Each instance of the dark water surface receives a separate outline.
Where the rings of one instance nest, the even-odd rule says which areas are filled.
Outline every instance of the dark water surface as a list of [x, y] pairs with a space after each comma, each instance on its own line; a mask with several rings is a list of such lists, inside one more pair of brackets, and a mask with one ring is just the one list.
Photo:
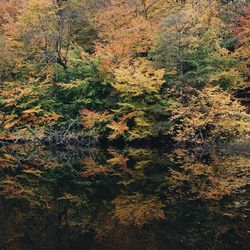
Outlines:
[[140, 250], [169, 249], [249, 249], [249, 207], [247, 203], [250, 161], [248, 157], [231, 154], [227, 155], [213, 154], [206, 154], [202, 157], [196, 153], [181, 149], [176, 149], [171, 151], [145, 148], [129, 148], [119, 149], [111, 148], [104, 150], [95, 148], [87, 149], [71, 146], [64, 148], [48, 148], [42, 145], [27, 144], [23, 145], [11, 145], [0, 148], [0, 250], [74, 249]]

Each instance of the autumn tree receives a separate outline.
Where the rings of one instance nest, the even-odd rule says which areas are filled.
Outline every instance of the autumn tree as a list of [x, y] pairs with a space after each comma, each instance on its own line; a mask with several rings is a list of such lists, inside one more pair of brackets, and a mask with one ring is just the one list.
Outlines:
[[166, 100], [162, 99], [161, 94], [161, 88], [164, 83], [164, 69], [157, 69], [148, 61], [144, 59], [139, 59], [131, 65], [132, 66], [123, 64], [119, 67], [113, 70], [114, 77], [111, 84], [113, 88], [112, 93], [117, 102], [108, 114], [105, 112], [97, 113], [89, 111], [83, 111], [82, 116], [86, 128], [86, 124], [92, 124], [91, 128], [96, 124], [97, 128], [102, 123], [106, 123], [107, 128], [111, 130], [109, 137], [111, 139], [115, 139], [122, 137], [132, 141], [138, 139], [157, 136], [166, 125], [164, 122], [155, 123], [155, 119], [158, 119], [166, 114], [165, 107], [163, 106], [168, 105]]
[[115, 67], [121, 63], [127, 63], [137, 57], [145, 57], [152, 46], [153, 39], [156, 28], [163, 14], [170, 5], [171, 1], [159, 0], [126, 0], [128, 1], [111, 0], [102, 7], [96, 14], [96, 22], [99, 32], [99, 38], [96, 44], [96, 54], [102, 57], [105, 68], [111, 67]]
[[250, 24], [250, 20], [249, 16], [250, 12], [250, 8], [249, 6], [245, 8], [244, 8], [241, 14], [236, 17], [236, 21], [232, 24], [230, 26], [230, 30], [232, 35], [235, 39], [236, 41], [233, 48], [233, 55], [236, 60], [237, 60], [237, 64], [236, 66], [244, 80], [242, 85], [237, 89], [237, 93], [236, 96], [241, 99], [242, 103], [243, 103], [249, 107], [249, 97], [248, 99], [249, 93], [250, 73], [249, 69], [250, 65], [250, 48], [249, 50], [250, 44], [250, 30], [249, 28]]
[[12, 75], [11, 69], [13, 65], [14, 60], [17, 56], [18, 52], [12, 50], [18, 48], [18, 42], [17, 42], [13, 44], [9, 43], [9, 38], [7, 34], [8, 27], [11, 23], [15, 23], [17, 20], [18, 15], [22, 10], [26, 0], [8, 0], [4, 1], [1, 1], [0, 4], [0, 81], [2, 81], [6, 79], [10, 79]]
[[47, 85], [39, 85], [31, 80], [25, 84], [17, 82], [4, 82], [1, 87], [0, 94], [1, 109], [2, 113], [2, 118], [0, 130], [0, 134], [2, 138], [14, 139], [30, 138], [28, 139], [34, 138], [39, 139], [44, 137], [44, 133], [47, 128], [55, 125], [62, 116], [54, 111], [48, 107], [48, 98], [50, 98], [47, 91], [49, 90], [50, 86], [46, 84]]
[[95, 32], [90, 23], [85, 10], [85, 1], [76, 0], [72, 1], [56, 1], [46, 0], [40, 1], [34, 0], [30, 0], [25, 3], [23, 10], [19, 14], [16, 21], [9, 23], [6, 32], [6, 34], [12, 42], [18, 41], [22, 43], [22, 48], [23, 56], [25, 60], [35, 59], [37, 64], [45, 62], [46, 63], [60, 64], [65, 70], [68, 66], [69, 54], [71, 49], [76, 44], [80, 44], [87, 50], [92, 50], [90, 40], [95, 36]]
[[[115, 131], [127, 124], [129, 120], [133, 121], [130, 126], [130, 130], [128, 126], [124, 131], [128, 130], [128, 139], [131, 140], [140, 139], [157, 136], [159, 131], [155, 122], [156, 117], [159, 116], [164, 115], [164, 106], [165, 104], [161, 97], [161, 88], [164, 82], [163, 78], [164, 74], [164, 69], [156, 69], [151, 63], [146, 60], [140, 60], [135, 62], [132, 66], [123, 65], [114, 71], [115, 79], [113, 86], [120, 96], [120, 100], [118, 104], [118, 108], [114, 111], [116, 115], [120, 116], [119, 120], [108, 126]], [[115, 136], [120, 135], [116, 131]], [[164, 127], [163, 122], [160, 126]]]
[[[96, 103], [102, 104], [100, 95], [105, 95], [107, 85], [99, 73], [98, 69], [98, 63], [90, 58], [87, 52], [83, 51], [90, 48], [82, 37], [85, 34], [89, 32], [88, 27], [88, 20], [85, 14], [85, 2], [81, 1], [55, 1], [45, 0], [43, 1], [31, 0], [25, 2], [25, 7], [16, 14], [15, 18], [6, 23], [4, 33], [5, 39], [4, 44], [3, 57], [12, 60], [9, 70], [5, 75], [1, 73], [1, 79], [3, 76], [3, 83], [0, 90], [1, 96], [1, 112], [4, 122], [1, 121], [2, 129], [7, 138], [12, 133], [25, 130], [29, 134], [37, 131], [41, 135], [47, 130], [57, 124], [58, 118], [62, 118], [62, 112], [70, 115], [64, 118], [63, 126], [67, 126], [72, 123], [71, 119], [77, 120], [77, 115], [80, 109], [89, 106], [94, 97], [93, 107]], [[3, 69], [6, 71], [6, 62]], [[85, 45], [81, 46], [84, 41]], [[87, 24], [84, 28], [83, 24]]]
[[228, 94], [223, 92], [216, 87], [207, 87], [200, 91], [194, 90], [188, 90], [192, 92], [188, 94], [186, 89], [186, 95], [177, 102], [172, 108], [173, 115], [171, 119], [173, 120], [175, 124], [172, 129], [172, 133], [177, 141], [204, 145], [208, 144], [212, 144], [225, 141], [229, 141], [233, 139], [243, 139], [249, 132], [249, 115], [245, 113], [245, 108], [238, 101], [232, 100], [232, 97]]
[[222, 41], [227, 34], [225, 31], [225, 25], [223, 21], [220, 17], [219, 7], [217, 1], [202, 1], [185, 4], [182, 8], [172, 11], [164, 18], [160, 29], [158, 38], [155, 43], [157, 44], [152, 51], [152, 55], [157, 64], [166, 68], [167, 77], [168, 83], [177, 86], [181, 84], [194, 86], [198, 88], [208, 85], [218, 85], [225, 89], [234, 88], [242, 83], [242, 78], [237, 69], [232, 66], [236, 64], [235, 60], [226, 48], [222, 45]]

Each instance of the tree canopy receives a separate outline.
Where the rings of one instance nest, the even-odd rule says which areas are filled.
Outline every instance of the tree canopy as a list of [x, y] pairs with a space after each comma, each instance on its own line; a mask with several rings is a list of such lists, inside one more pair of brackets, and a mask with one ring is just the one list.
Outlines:
[[[238, 93], [247, 92], [249, 87], [249, 5], [244, 1], [203, 1], [122, 0], [99, 1], [64, 0], [9, 0], [1, 3], [0, 36], [1, 124], [1, 138], [22, 137], [30, 133], [29, 137], [44, 138], [49, 131], [62, 131], [74, 124], [74, 132], [83, 135], [94, 135], [112, 140], [132, 141], [157, 138], [168, 138], [188, 141], [200, 137], [196, 133], [207, 135], [203, 139], [214, 143], [227, 132], [229, 139], [239, 139], [247, 134], [249, 117], [243, 105], [248, 105], [246, 94], [240, 95], [246, 98], [236, 100]], [[206, 117], [215, 117], [209, 124]], [[198, 130], [198, 124], [203, 124]], [[181, 134], [185, 137], [176, 136]]]

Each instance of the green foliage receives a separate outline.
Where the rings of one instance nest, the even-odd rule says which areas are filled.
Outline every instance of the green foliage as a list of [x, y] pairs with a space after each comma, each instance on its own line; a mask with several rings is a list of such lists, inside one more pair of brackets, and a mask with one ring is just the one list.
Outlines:
[[98, 68], [98, 61], [89, 59], [82, 59], [78, 58], [71, 61], [69, 67], [66, 71], [61, 67], [57, 67], [55, 73], [55, 77], [56, 81], [54, 85], [53, 93], [55, 98], [59, 104], [58, 107], [61, 113], [65, 113], [69, 115], [69, 117], [74, 117], [78, 114], [80, 109], [85, 108], [100, 110], [104, 110], [108, 103], [108, 98], [111, 88], [110, 84], [106, 81], [104, 76]]

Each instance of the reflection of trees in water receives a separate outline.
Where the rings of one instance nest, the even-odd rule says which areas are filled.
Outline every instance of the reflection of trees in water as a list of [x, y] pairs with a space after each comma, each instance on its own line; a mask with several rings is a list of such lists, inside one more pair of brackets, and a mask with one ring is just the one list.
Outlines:
[[155, 149], [149, 149], [127, 148], [120, 150], [113, 148], [105, 151], [94, 149], [80, 149], [73, 146], [56, 149], [49, 149], [41, 145], [27, 144], [23, 145], [11, 145], [1, 148], [0, 158], [2, 177], [0, 184], [0, 221], [3, 226], [0, 231], [0, 248], [15, 249], [81, 249], [83, 245], [88, 249], [233, 249], [243, 249], [247, 246], [246, 217], [247, 208], [245, 203], [249, 161], [246, 157], [222, 156], [211, 154], [202, 159], [184, 150], [176, 150], [172, 152], [166, 152]]
[[114, 216], [121, 224], [128, 225], [133, 225], [140, 226], [153, 221], [157, 220], [161, 220], [165, 218], [164, 209], [164, 204], [160, 201], [158, 197], [152, 196], [144, 197], [141, 193], [136, 193], [132, 195], [122, 195], [115, 198], [113, 202], [115, 206], [114, 212]]
[[171, 178], [176, 184], [176, 188], [188, 190], [185, 194], [190, 194], [190, 198], [196, 198], [214, 200], [219, 200], [228, 195], [230, 195], [236, 192], [241, 188], [245, 187], [248, 183], [249, 168], [250, 164], [250, 159], [246, 157], [236, 156], [222, 156], [214, 154], [209, 155], [206, 159], [199, 159], [194, 154], [190, 154], [187, 150], [182, 150], [178, 149], [173, 155], [175, 161], [179, 167], [176, 169], [171, 170]]
[[[168, 202], [168, 222], [165, 223], [167, 232], [169, 229], [173, 233], [167, 234], [167, 238], [175, 234], [176, 244], [185, 242], [185, 249], [247, 249], [247, 213], [248, 209], [246, 199], [247, 201], [249, 178], [249, 170], [250, 162], [249, 158], [242, 156], [210, 154], [203, 158], [197, 158], [196, 153], [181, 149], [173, 151], [170, 158], [177, 164], [171, 170], [171, 175], [167, 178], [171, 182], [171, 186], [166, 194]], [[180, 248], [182, 250], [183, 244]]]

